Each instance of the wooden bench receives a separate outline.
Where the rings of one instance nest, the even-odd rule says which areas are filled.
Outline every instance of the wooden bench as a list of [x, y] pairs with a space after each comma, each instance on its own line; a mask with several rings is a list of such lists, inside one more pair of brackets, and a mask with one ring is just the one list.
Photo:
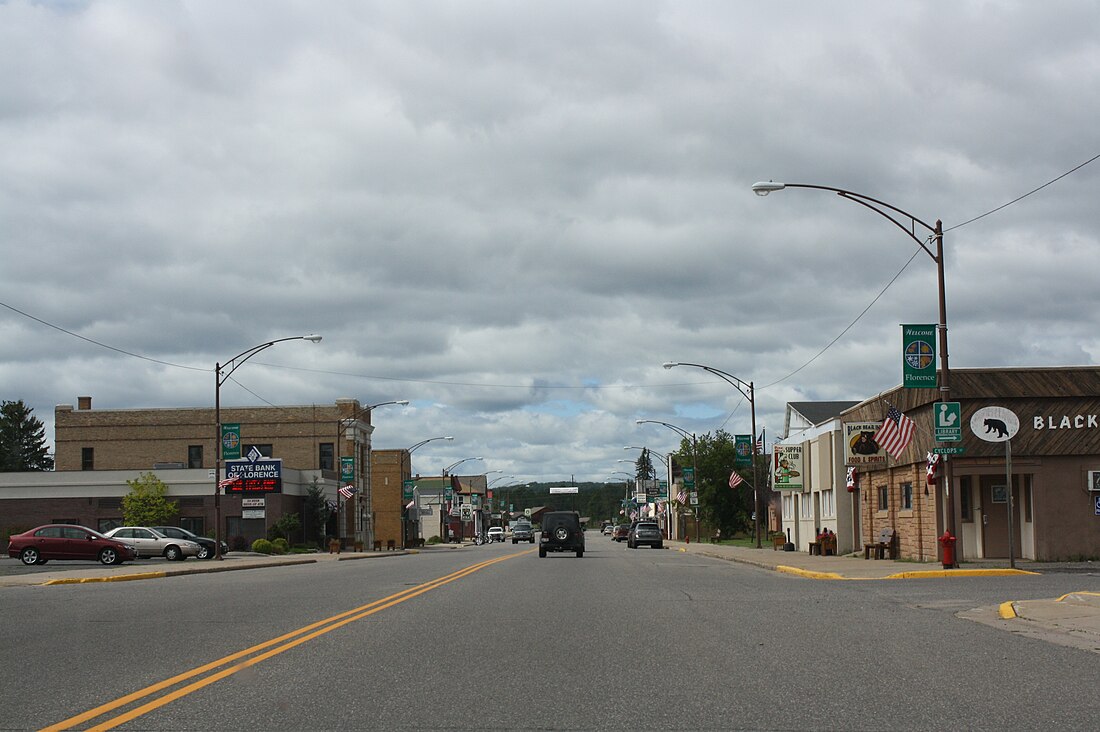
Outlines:
[[388, 539], [386, 545], [387, 551], [392, 551], [396, 550], [396, 540], [392, 539]]
[[836, 535], [833, 534], [828, 536], [819, 538], [818, 541], [809, 543], [809, 553], [812, 555], [828, 555], [835, 556], [837, 553], [837, 542]]
[[773, 550], [782, 550], [786, 543], [786, 536], [782, 533], [773, 533], [771, 538], [773, 542]]
[[376, 551], [381, 551], [382, 545], [382, 544], [381, 540], [375, 540], [373, 543], [373, 550]]
[[882, 529], [879, 534], [878, 541], [864, 544], [864, 559], [870, 559], [873, 552], [875, 560], [881, 559], [885, 559], [888, 553], [890, 559], [896, 559], [898, 554], [897, 547], [897, 535], [894, 529], [888, 527]]

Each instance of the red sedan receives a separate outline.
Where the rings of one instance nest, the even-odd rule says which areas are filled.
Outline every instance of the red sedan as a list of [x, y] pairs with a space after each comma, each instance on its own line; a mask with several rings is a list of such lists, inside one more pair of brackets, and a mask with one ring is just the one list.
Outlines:
[[121, 563], [138, 558], [138, 550], [133, 546], [121, 541], [109, 538], [91, 529], [81, 526], [62, 524], [50, 524], [10, 537], [8, 551], [10, 557], [20, 559], [25, 565], [44, 564], [50, 559], [65, 560], [97, 560], [106, 565]]

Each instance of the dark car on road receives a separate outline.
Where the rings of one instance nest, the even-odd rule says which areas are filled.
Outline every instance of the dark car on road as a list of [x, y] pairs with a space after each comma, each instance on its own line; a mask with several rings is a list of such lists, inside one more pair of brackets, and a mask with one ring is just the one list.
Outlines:
[[8, 551], [10, 557], [19, 559], [26, 565], [44, 564], [50, 560], [97, 560], [106, 565], [117, 564], [138, 558], [138, 551], [133, 545], [107, 537], [94, 530], [82, 526], [65, 524], [48, 524], [10, 537]]
[[[214, 558], [216, 550], [215, 540], [210, 538], [197, 535], [190, 531], [181, 527], [165, 526], [152, 526], [151, 528], [168, 537], [176, 539], [191, 541], [200, 545], [200, 550], [196, 557], [201, 560]], [[227, 542], [221, 541], [221, 555], [229, 553]]]
[[517, 522], [512, 529], [512, 536], [511, 540], [513, 544], [523, 541], [533, 544], [535, 540], [535, 533], [532, 524], [524, 522]]
[[655, 522], [642, 521], [644, 522], [638, 522], [632, 526], [627, 542], [629, 548], [637, 548], [642, 545], [647, 545], [658, 550], [663, 548], [663, 537], [659, 525]]
[[583, 556], [585, 545], [584, 533], [579, 514], [574, 511], [556, 511], [543, 514], [540, 537], [539, 550], [539, 557], [545, 557], [548, 552], [575, 552], [578, 558]]
[[612, 540], [618, 542], [625, 541], [628, 537], [630, 530], [630, 524], [619, 524], [614, 527], [612, 531]]

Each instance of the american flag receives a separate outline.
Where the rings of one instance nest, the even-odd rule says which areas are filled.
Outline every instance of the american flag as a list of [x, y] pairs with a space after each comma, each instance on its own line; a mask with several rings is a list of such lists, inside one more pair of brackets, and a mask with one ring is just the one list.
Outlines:
[[685, 489], [681, 487], [677, 494], [676, 498], [679, 503], [683, 504], [687, 504], [687, 495]]
[[227, 477], [226, 479], [219, 481], [218, 486], [219, 488], [224, 489], [229, 488], [243, 482], [239, 476], [234, 476], [232, 477]]
[[729, 485], [731, 488], [735, 488], [743, 482], [743, 478], [734, 470], [731, 474], [729, 480]]
[[874, 436], [874, 441], [885, 450], [897, 461], [911, 441], [913, 437], [915, 425], [913, 421], [907, 417], [894, 406], [890, 406], [882, 425]]
[[354, 485], [349, 484], [342, 487], [337, 490], [343, 497], [348, 498], [352, 497], [357, 491]]
[[763, 430], [757, 438], [756, 443], [756, 450], [758, 454], [763, 454], [764, 448], [764, 432]]

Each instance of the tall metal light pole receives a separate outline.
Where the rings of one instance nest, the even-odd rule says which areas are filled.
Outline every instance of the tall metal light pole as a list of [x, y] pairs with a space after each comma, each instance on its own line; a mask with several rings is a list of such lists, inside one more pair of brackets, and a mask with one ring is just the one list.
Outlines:
[[216, 363], [215, 370], [216, 383], [215, 394], [215, 419], [216, 425], [214, 490], [215, 506], [215, 559], [222, 560], [221, 543], [221, 507], [220, 496], [221, 492], [222, 448], [222, 427], [220, 409], [220, 390], [222, 386], [241, 365], [255, 355], [278, 343], [294, 340], [306, 340], [316, 343], [322, 340], [322, 335], [312, 334], [308, 335], [280, 338], [254, 346], [240, 353], [224, 363]]
[[702, 364], [681, 362], [666, 362], [662, 365], [666, 370], [678, 366], [686, 366], [702, 369], [717, 376], [734, 387], [748, 399], [751, 411], [752, 449], [754, 504], [754, 531], [756, 538], [756, 547], [761, 549], [760, 514], [760, 497], [757, 454], [757, 443], [755, 397], [754, 386], [753, 382], [746, 382], [726, 372]]
[[[443, 440], [454, 441], [454, 436], [439, 436], [420, 441], [402, 451], [399, 468], [400, 478], [404, 484], [404, 464], [405, 456], [408, 455], [410, 460], [410, 476], [411, 474], [411, 453], [423, 446], [431, 442], [439, 440]], [[407, 537], [408, 523], [408, 509], [403, 507], [403, 519], [402, 526], [403, 548], [407, 547], [408, 535]], [[404, 507], [404, 497], [402, 497]]]
[[[941, 401], [950, 401], [950, 377], [948, 349], [944, 252], [943, 247], [943, 224], [938, 218], [933, 226], [897, 207], [866, 195], [830, 186], [767, 181], [753, 184], [752, 189], [757, 195], [766, 196], [770, 193], [788, 188], [802, 188], [834, 192], [841, 197], [868, 208], [891, 222], [917, 243], [937, 265], [938, 295], [940, 369], [938, 388]], [[952, 462], [948, 459], [944, 461], [944, 485], [948, 508], [945, 528], [956, 537], [956, 514], [957, 500], [954, 495]], [[929, 234], [924, 241], [915, 234], [918, 225]], [[961, 557], [961, 541], [955, 554], [956, 566]], [[929, 247], [927, 241], [935, 241], [935, 253]]]
[[[483, 457], [468, 457], [453, 463], [442, 470], [442, 477], [440, 499], [440, 538], [445, 544], [447, 540], [444, 507], [444, 497], [446, 489], [446, 481], [448, 473], [457, 466], [465, 462], [472, 460], [483, 460]], [[458, 540], [461, 541], [461, 536]]]
[[[368, 450], [366, 465], [358, 465], [363, 460], [358, 450], [358, 440], [356, 440], [355, 455], [356, 466], [353, 475], [353, 485], [356, 489], [356, 540], [370, 547], [372, 540], [373, 522], [367, 521], [368, 528], [364, 530], [364, 507], [368, 508], [368, 516], [373, 503], [370, 481], [370, 451]], [[349, 429], [356, 425], [363, 415], [369, 415], [373, 409], [389, 405], [409, 405], [409, 400], [395, 400], [377, 403], [363, 407], [349, 417], [337, 421], [337, 439], [336, 458], [337, 468], [341, 473], [341, 480], [343, 480], [342, 470], [343, 460], [344, 436]], [[360, 490], [358, 478], [362, 471], [366, 473], [366, 489]], [[370, 496], [370, 500], [364, 500], [365, 494]]]
[[[697, 469], [697, 441], [694, 433], [689, 433], [684, 429], [672, 424], [662, 421], [637, 419], [635, 424], [640, 424], [651, 423], [661, 425], [674, 431], [686, 439], [691, 439], [693, 464], [692, 469], [696, 494], [698, 491], [698, 485], [699, 477]], [[700, 529], [699, 524], [699, 506], [697, 502], [695, 513], [696, 542], [699, 542]], [[669, 490], [671, 493], [672, 488], [670, 475], [670, 481]]]

